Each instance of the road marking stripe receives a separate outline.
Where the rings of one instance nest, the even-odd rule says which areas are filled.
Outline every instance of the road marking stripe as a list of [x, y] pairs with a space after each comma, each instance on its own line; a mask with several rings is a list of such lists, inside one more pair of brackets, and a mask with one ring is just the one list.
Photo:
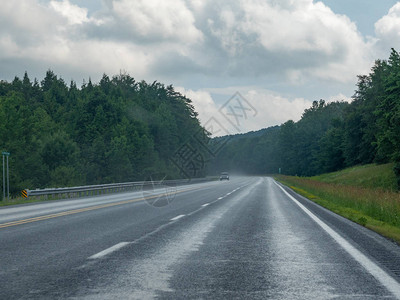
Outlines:
[[220, 200], [224, 198], [224, 196], [220, 197], [217, 199]]
[[171, 219], [169, 220], [171, 221], [175, 221], [185, 216], [186, 215], [179, 215], [175, 217]]
[[205, 207], [211, 204], [209, 203], [205, 203], [207, 204], [203, 204], [202, 207]]
[[89, 257], [88, 259], [98, 259], [103, 257], [124, 247], [130, 244], [129, 242], [122, 242], [100, 252]]
[[[0, 224], [0, 228], [4, 228], [14, 226], [50, 219], [79, 213], [98, 209], [127, 204], [150, 199], [162, 196], [163, 195], [167, 195], [166, 193], [164, 194], [159, 194], [152, 196], [144, 197], [136, 199], [127, 200], [116, 202], [105, 204], [92, 206], [79, 209], [71, 210], [58, 213], [54, 214], [46, 215], [25, 219], [4, 223]], [[168, 195], [182, 193], [183, 192], [191, 191], [196, 189], [200, 189], [200, 186], [195, 188], [191, 188], [185, 189], [168, 194]]]
[[339, 234], [330, 227], [315, 215], [291, 195], [281, 186], [275, 182], [274, 182], [279, 188], [313, 220], [332, 237], [335, 241], [361, 265], [374, 277], [384, 286], [396, 297], [400, 300], [400, 285], [397, 281], [360, 251], [353, 246]]

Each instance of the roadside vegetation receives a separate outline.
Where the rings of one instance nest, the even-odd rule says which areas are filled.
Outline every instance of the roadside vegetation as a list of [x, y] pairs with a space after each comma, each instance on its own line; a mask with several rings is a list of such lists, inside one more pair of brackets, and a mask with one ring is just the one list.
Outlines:
[[377, 165], [372, 164], [370, 165], [360, 166], [346, 169], [339, 172], [330, 173], [312, 177], [301, 177], [280, 175], [275, 178], [290, 187], [298, 193], [323, 206], [334, 212], [381, 234], [399, 243], [400, 243], [400, 193], [396, 191], [396, 179], [393, 171], [393, 164]]
[[396, 177], [393, 171], [394, 165], [393, 163], [379, 165], [375, 164], [371, 164], [359, 166], [356, 166], [335, 172], [327, 173], [311, 177], [310, 179], [321, 182], [349, 186], [387, 191], [397, 191], [397, 186]]
[[27, 204], [39, 202], [50, 201], [58, 200], [58, 198], [54, 197], [36, 197], [24, 198], [21, 196], [17, 196], [19, 195], [11, 197], [8, 200], [7, 198], [1, 201], [0, 202], [0, 207], [5, 206], [9, 206], [19, 204]]

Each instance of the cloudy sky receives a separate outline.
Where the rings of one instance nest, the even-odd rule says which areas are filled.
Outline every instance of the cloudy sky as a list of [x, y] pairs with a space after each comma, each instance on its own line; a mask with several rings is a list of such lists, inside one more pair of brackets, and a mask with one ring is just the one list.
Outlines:
[[[73, 80], [80, 84], [89, 78], [96, 83], [104, 73], [111, 76], [123, 70], [138, 80], [155, 81], [173, 85], [192, 100], [204, 125], [211, 118], [218, 120], [231, 133], [249, 131], [280, 124], [290, 119], [299, 120], [304, 109], [309, 107], [313, 100], [349, 100], [354, 93], [357, 75], [368, 73], [376, 58], [386, 59], [392, 47], [400, 51], [400, 1], [388, 0], [235, 0], [41, 0], [0, 0], [0, 79], [9, 81], [27, 71], [30, 78], [42, 79], [49, 68], [67, 82]], [[252, 109], [241, 121], [239, 126], [233, 126], [217, 112], [236, 92], [240, 93]]]

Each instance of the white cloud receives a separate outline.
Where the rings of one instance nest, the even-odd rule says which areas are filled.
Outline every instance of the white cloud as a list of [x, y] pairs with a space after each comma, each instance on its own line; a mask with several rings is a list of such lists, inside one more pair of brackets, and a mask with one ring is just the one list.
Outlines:
[[202, 34], [194, 25], [195, 20], [193, 15], [183, 0], [173, 0], [169, 1], [159, 0], [137, 0], [133, 1], [127, 0], [121, 0], [117, 1], [113, 1], [113, 9], [117, 16], [126, 22], [131, 26], [131, 31], [143, 37], [152, 38], [174, 40], [191, 43], [196, 43], [202, 40]]
[[355, 76], [369, 67], [370, 55], [368, 46], [354, 24], [347, 16], [334, 14], [331, 9], [320, 2], [315, 3], [311, 0], [293, 1], [282, 1], [278, 4], [274, 1], [266, 1], [244, 0], [243, 10], [245, 14], [245, 19], [241, 26], [246, 36], [256, 34], [259, 42], [265, 50], [265, 56], [274, 54], [282, 59], [281, 64], [286, 67], [287, 74], [292, 77], [294, 73], [297, 79], [303, 81], [302, 77], [316, 77], [343, 82], [354, 80]]
[[[83, 74], [91, 76], [97, 75], [99, 77], [105, 72], [112, 75], [123, 69], [143, 77], [147, 75], [147, 71], [152, 61], [152, 54], [146, 46], [137, 45], [128, 41], [117, 41], [110, 39], [87, 38], [85, 33], [80, 31], [85, 29], [84, 25], [90, 23], [95, 27], [104, 24], [100, 19], [87, 18], [87, 10], [72, 4], [67, 0], [59, 2], [51, 1], [47, 5], [34, 1], [23, 0], [19, 1], [7, 1], [3, 3], [0, 12], [0, 36], [0, 44], [1, 48], [0, 59], [7, 60], [19, 61], [22, 69], [32, 72], [26, 65], [30, 60], [32, 65], [40, 65], [40, 71], [43, 72], [49, 68], [62, 70], [78, 74], [77, 78], [81, 79]], [[17, 64], [14, 69], [19, 69]]]
[[[64, 41], [64, 44], [59, 43], [55, 46], [49, 45], [47, 47], [49, 55], [48, 60], [52, 65], [65, 64], [69, 64], [69, 68], [79, 69], [83, 64], [87, 73], [100, 76], [104, 73], [111, 75], [117, 74], [119, 70], [128, 70], [134, 74], [146, 75], [148, 67], [152, 60], [151, 56], [147, 55], [143, 49], [134, 45], [127, 43], [118, 43], [114, 41], [89, 41], [82, 40], [78, 41]], [[44, 49], [38, 49], [38, 52], [44, 51]]]
[[[8, 75], [11, 79], [25, 70], [41, 78], [47, 68], [55, 69], [62, 77], [66, 73], [76, 80], [89, 75], [96, 81], [104, 72], [112, 76], [122, 69], [139, 79], [159, 80], [176, 85], [184, 84], [186, 89], [181, 88], [194, 103], [202, 122], [218, 113], [219, 106], [212, 97], [224, 92], [227, 100], [238, 90], [260, 111], [255, 118], [248, 120], [243, 131], [280, 124], [290, 119], [297, 120], [312, 103], [306, 99], [304, 90], [310, 87], [319, 87], [321, 82], [326, 85], [338, 87], [356, 83], [356, 75], [367, 73], [373, 60], [380, 57], [372, 54], [377, 46], [359, 33], [355, 24], [346, 16], [336, 14], [323, 3], [310, 0], [242, 0], [238, 1], [220, 0], [146, 0], [104, 0], [102, 10], [89, 13], [83, 5], [73, 4], [71, 0], [27, 0], [9, 1], [1, 0], [0, 19], [0, 72], [5, 72], [5, 66], [15, 74]], [[377, 45], [390, 45], [396, 47], [395, 40], [400, 44], [400, 4], [396, 4], [376, 25]], [[279, 85], [281, 93], [292, 95], [291, 88], [299, 92], [299, 96], [283, 97], [279, 93], [264, 89], [269, 84], [270, 90]], [[330, 91], [324, 94], [338, 94], [343, 91]], [[341, 95], [331, 99], [347, 98]], [[242, 87], [253, 83], [253, 87]], [[32, 66], [41, 71], [31, 70]], [[209, 86], [217, 87], [214, 91]]]
[[192, 100], [192, 103], [196, 111], [199, 115], [200, 122], [204, 125], [212, 117], [216, 117], [218, 114], [218, 108], [211, 95], [208, 91], [203, 90], [199, 90], [195, 91], [190, 89], [186, 89], [183, 87], [175, 87], [176, 90], [187, 97]]
[[198, 12], [202, 12], [205, 6], [207, 1], [205, 0], [188, 0], [187, 2], [190, 8], [191, 6], [192, 10]]
[[245, 41], [242, 37], [242, 33], [240, 29], [240, 24], [242, 20], [238, 19], [231, 7], [223, 7], [220, 12], [219, 12], [218, 19], [207, 18], [207, 23], [213, 36], [217, 38], [221, 45], [224, 50], [228, 53], [230, 57], [234, 57], [235, 55], [242, 54]]
[[375, 23], [375, 30], [376, 36], [378, 40], [377, 45], [381, 51], [387, 55], [390, 48], [395, 48], [398, 50], [400, 47], [400, 2], [392, 7], [389, 11], [387, 15], [384, 16], [379, 20]]
[[305, 109], [310, 107], [312, 102], [302, 98], [289, 99], [270, 91], [264, 90], [250, 90], [249, 92], [243, 95], [255, 108], [258, 114], [254, 117], [249, 117], [244, 124], [245, 129], [244, 132], [251, 130], [255, 130], [281, 124], [289, 120], [298, 121]]
[[[182, 76], [182, 68], [203, 76], [213, 74], [218, 76], [251, 78], [267, 76], [282, 76], [290, 84], [301, 85], [317, 78], [342, 82], [354, 81], [356, 75], [366, 72], [369, 66], [369, 44], [365, 42], [354, 24], [347, 17], [335, 14], [324, 4], [310, 0], [292, 1], [267, 1], [245, 0], [234, 2], [223, 0], [218, 1], [178, 0], [165, 1], [159, 0], [107, 0], [103, 10], [89, 17], [87, 9], [71, 3], [70, 0], [50, 1], [47, 5], [37, 0], [21, 0], [17, 1], [3, 1], [0, 14], [2, 18], [0, 35], [1, 43], [9, 52], [0, 54], [4, 58], [15, 57], [17, 53], [28, 56], [32, 60], [47, 61], [51, 63], [60, 59], [59, 64], [67, 63], [69, 68], [74, 61], [83, 61], [80, 57], [81, 46], [93, 44], [106, 53], [87, 55], [90, 69], [95, 66], [94, 59], [99, 59], [97, 73], [102, 73], [113, 68], [123, 68], [130, 72], [146, 69], [141, 66], [150, 66], [145, 73], [135, 73], [134, 76], [157, 76], [161, 75]], [[112, 59], [115, 55], [110, 46], [115, 46], [123, 55], [119, 63]], [[84, 63], [77, 67], [77, 72], [88, 67]], [[145, 56], [145, 63], [139, 60]], [[27, 49], [37, 56], [30, 55]], [[123, 67], [127, 61], [132, 63]], [[48, 46], [51, 51], [45, 51]]]
[[[233, 134], [259, 130], [259, 129], [282, 124], [289, 120], [299, 121], [304, 111], [312, 106], [312, 101], [302, 98], [296, 98], [290, 99], [274, 92], [268, 90], [249, 87], [230, 87], [218, 89], [218, 88], [203, 90], [196, 90], [186, 89], [182, 87], [176, 87], [177, 91], [185, 95], [192, 100], [195, 109], [199, 114], [199, 118], [203, 126], [213, 117], [231, 134]], [[221, 114], [219, 110], [226, 102], [221, 104], [217, 104], [212, 95], [223, 95], [227, 102], [238, 90], [245, 99], [256, 110], [255, 114], [251, 113], [241, 119], [239, 128], [233, 127]], [[342, 94], [339, 94], [334, 96], [328, 97], [327, 102], [340, 101], [352, 102], [352, 99]]]
[[22, 34], [24, 30], [31, 31], [33, 28], [38, 30], [42, 30], [43, 33], [48, 32], [50, 28], [48, 26], [49, 23], [54, 22], [57, 24], [57, 19], [49, 15], [49, 11], [47, 7], [38, 3], [37, 1], [22, 0], [18, 1], [2, 1], [1, 4], [0, 17], [1, 15], [0, 22], [2, 23], [1, 32], [4, 33], [13, 29], [20, 29]]
[[[0, 56], [0, 61], [6, 62], [10, 60], [13, 61], [24, 61], [31, 60], [36, 63], [45, 60], [52, 55], [51, 50], [47, 46], [53, 47], [58, 44], [61, 39], [61, 29], [64, 24], [54, 13], [52, 9], [35, 1], [22, 0], [20, 1], [2, 1], [0, 13], [0, 43], [1, 47]], [[18, 65], [16, 63], [13, 68], [18, 69]], [[25, 70], [30, 71], [26, 66]], [[12, 76], [18, 75], [14, 73]]]
[[340, 93], [337, 95], [332, 96], [327, 99], [326, 98], [326, 102], [333, 102], [337, 101], [341, 102], [342, 101], [350, 103], [354, 100], [352, 98], [345, 95], [341, 93]]
[[203, 126], [211, 119], [214, 118], [231, 134], [253, 131], [272, 126], [279, 125], [289, 120], [298, 121], [305, 109], [311, 106], [313, 102], [302, 98], [289, 99], [267, 90], [259, 90], [253, 89], [249, 90], [245, 87], [240, 89], [247, 90], [247, 92], [242, 94], [246, 101], [255, 109], [256, 113], [249, 113], [245, 118], [241, 118], [238, 128], [233, 127], [224, 117], [219, 110], [225, 103], [219, 106], [213, 98], [212, 93], [226, 95], [227, 102], [236, 92], [234, 87], [219, 89], [210, 89], [212, 92], [204, 90], [187, 90], [182, 87], [177, 87], [176, 90], [185, 95], [192, 100], [196, 111], [199, 113], [199, 118]]
[[89, 20], [87, 16], [87, 9], [79, 7], [79, 6], [71, 4], [68, 0], [65, 0], [60, 2], [58, 1], [51, 1], [50, 3], [50, 7], [52, 8], [58, 13], [67, 19], [69, 24], [73, 25], [76, 24], [82, 24], [88, 22], [89, 22]]
[[58, 20], [56, 16], [52, 15], [50, 9], [46, 6], [42, 5], [35, 1], [22, 0], [18, 1], [2, 1], [0, 13], [0, 38], [8, 38], [10, 42], [22, 48], [27, 44], [34, 44], [38, 45], [50, 37], [54, 36], [57, 33], [59, 26], [63, 23]]

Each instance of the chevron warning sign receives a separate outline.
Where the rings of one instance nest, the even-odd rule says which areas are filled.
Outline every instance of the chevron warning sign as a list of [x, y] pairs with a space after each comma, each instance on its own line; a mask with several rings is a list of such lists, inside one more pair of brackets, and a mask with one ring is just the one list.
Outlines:
[[28, 194], [26, 190], [22, 190], [22, 192], [21, 193], [23, 198], [27, 198], [28, 196]]

